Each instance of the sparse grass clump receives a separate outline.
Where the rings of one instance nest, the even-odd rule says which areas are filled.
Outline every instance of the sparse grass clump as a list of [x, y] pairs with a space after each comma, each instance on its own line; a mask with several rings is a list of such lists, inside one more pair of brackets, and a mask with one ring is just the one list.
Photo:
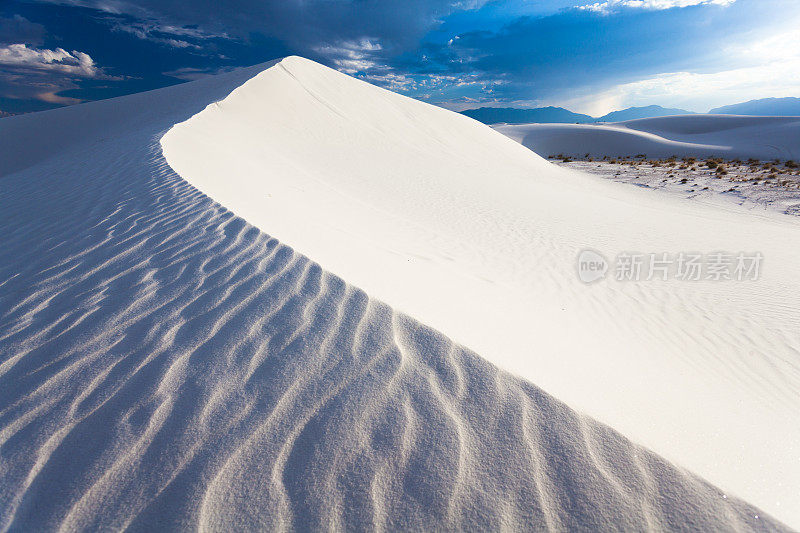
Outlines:
[[[572, 156], [561, 154], [548, 157], [567, 163], [573, 161], [589, 161], [609, 163], [620, 167], [614, 169], [614, 176], [619, 177], [625, 175], [627, 179], [638, 181], [646, 176], [634, 175], [640, 166], [649, 178], [658, 178], [661, 183], [679, 184], [688, 188], [682, 190], [691, 192], [714, 191], [715, 187], [710, 187], [697, 183], [698, 176], [717, 179], [716, 183], [723, 183], [720, 179], [732, 182], [732, 187], [725, 192], [748, 191], [749, 187], [757, 185], [764, 187], [781, 187], [793, 190], [800, 189], [800, 180], [794, 176], [800, 176], [800, 160], [790, 160], [780, 163], [775, 161], [728, 159], [711, 155], [706, 158], [682, 157], [653, 158], [647, 159], [642, 153], [635, 156], [592, 156], [588, 154]], [[621, 165], [630, 167], [629, 174]], [[598, 169], [607, 165], [597, 164]], [[740, 190], [737, 184], [745, 185]], [[648, 171], [647, 166], [654, 169]]]

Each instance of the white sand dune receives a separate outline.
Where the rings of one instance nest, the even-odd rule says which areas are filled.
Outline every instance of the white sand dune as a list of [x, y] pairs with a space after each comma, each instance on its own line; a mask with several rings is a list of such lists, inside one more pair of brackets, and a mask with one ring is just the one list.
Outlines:
[[[4, 238], [0, 285], [0, 530], [329, 529], [629, 529], [783, 530], [779, 522], [575, 411], [536, 387], [501, 370], [432, 329], [378, 301], [227, 210], [178, 176], [162, 157], [159, 140], [169, 127], [212, 105], [164, 138], [178, 165], [212, 164], [233, 146], [191, 122], [237, 109], [237, 95], [260, 103], [236, 125], [261, 133], [239, 148], [242, 161], [216, 177], [239, 194], [241, 207], [293, 217], [279, 226], [318, 230], [355, 263], [374, 241], [361, 242], [347, 222], [363, 222], [367, 210], [415, 228], [411, 221], [362, 198], [345, 197], [361, 208], [342, 213], [322, 211], [320, 193], [346, 197], [307, 167], [332, 143], [347, 151], [329, 165], [334, 180], [342, 166], [365, 164], [342, 135], [365, 129], [364, 137], [390, 147], [396, 129], [378, 129], [332, 99], [365, 98], [364, 85], [292, 57], [277, 66], [266, 65], [161, 90], [0, 121], [0, 222]], [[377, 100], [361, 102], [372, 113], [397, 114], [385, 127], [414, 123], [419, 131], [385, 152], [427, 151], [451, 162], [456, 173], [478, 163], [445, 140], [464, 129], [458, 140], [490, 144], [474, 157], [512, 158], [510, 170], [541, 170], [547, 191], [556, 191], [555, 178], [578, 180], [566, 190], [574, 194], [595, 181], [552, 169], [524, 149], [472, 121], [370, 88]], [[400, 257], [374, 276], [373, 285], [385, 289], [393, 284], [436, 301], [456, 285], [438, 288], [433, 271], [397, 268], [410, 257], [396, 251], [411, 234], [399, 224], [396, 242], [389, 233], [384, 245]], [[744, 391], [737, 416], [750, 416], [758, 390], [778, 412], [792, 403], [792, 382], [757, 374], [769, 359], [765, 354], [748, 367], [731, 360], [746, 383], [725, 380], [733, 391]], [[439, 186], [421, 161], [408, 161], [410, 183], [391, 183], [401, 159], [390, 159], [371, 179], [408, 203], [420, 199], [415, 170], [430, 182], [431, 209], [452, 216], [441, 193], [458, 178], [445, 174]], [[504, 319], [526, 327], [530, 371], [539, 363], [550, 380], [562, 373], [560, 355], [573, 360], [578, 353], [548, 344], [554, 340], [510, 306]], [[590, 298], [595, 310], [603, 309], [605, 292], [580, 292], [547, 268], [541, 269], [542, 284], [557, 283], [528, 304], [550, 313], [554, 294]], [[491, 258], [498, 248], [482, 249], [489, 227], [470, 245], [453, 239], [453, 268], [441, 270], [461, 283], [473, 273], [464, 266], [465, 250]], [[467, 283], [460, 301], [485, 320], [507, 291], [486, 300]], [[530, 200], [535, 174], [499, 174], [498, 193], [518, 185], [522, 204]], [[778, 342], [787, 329], [751, 331], [754, 341]], [[309, 206], [282, 206], [294, 189], [311, 196]], [[563, 253], [554, 242], [537, 235], [543, 258]], [[316, 113], [338, 117], [347, 128], [311, 122]], [[500, 213], [475, 211], [471, 215], [491, 227]], [[752, 235], [767, 227], [789, 232], [776, 220], [759, 220]], [[788, 480], [768, 471], [761, 482], [772, 487]], [[195, 152], [186, 150], [182, 133], [198, 138]], [[776, 454], [786, 453], [785, 442], [771, 434]], [[507, 239], [515, 227], [499, 226], [498, 240]], [[419, 244], [427, 253], [441, 243], [436, 238]], [[651, 414], [653, 422], [676, 407], [670, 405]], [[648, 305], [644, 286], [638, 301], [643, 315]], [[696, 370], [701, 376], [710, 362], [698, 357]], [[457, 187], [452, 210], [465, 207]], [[392, 229], [375, 219], [373, 232]], [[276, 159], [245, 159], [263, 152]], [[602, 384], [611, 395], [619, 381]], [[768, 495], [786, 494], [786, 483]], [[432, 317], [447, 310], [433, 305]], [[785, 305], [778, 294], [769, 304]]]
[[573, 156], [607, 156], [616, 157], [643, 154], [650, 158], [677, 157], [714, 157], [769, 160], [778, 159], [800, 159], [800, 117], [761, 117], [726, 115], [680, 115], [597, 125], [552, 124], [496, 125], [495, 129], [543, 156], [562, 154]]
[[[382, 90], [300, 58], [289, 58], [237, 88], [230, 96], [174, 128], [162, 139], [165, 157], [173, 169], [203, 192], [347, 281], [481, 354], [497, 365], [537, 384], [554, 396], [792, 524], [800, 524], [800, 286], [800, 221], [789, 217], [698, 205], [555, 167], [515, 142], [468, 118]], [[576, 276], [576, 256], [588, 246], [612, 257], [621, 252], [762, 252], [766, 266], [759, 282], [608, 282], [586, 287]]]

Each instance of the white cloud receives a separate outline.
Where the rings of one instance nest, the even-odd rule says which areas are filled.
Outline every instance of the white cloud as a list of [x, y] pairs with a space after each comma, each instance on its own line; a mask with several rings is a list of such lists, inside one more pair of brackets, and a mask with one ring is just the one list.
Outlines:
[[402, 73], [396, 72], [379, 57], [384, 48], [376, 38], [364, 38], [357, 40], [344, 40], [331, 44], [326, 44], [314, 47], [313, 51], [329, 61], [333, 67], [342, 72], [359, 78], [373, 84], [398, 92], [408, 92], [420, 88], [415, 77]]
[[89, 54], [74, 50], [70, 52], [62, 48], [50, 49], [42, 49], [21, 44], [13, 44], [0, 47], [0, 94], [5, 97], [19, 99], [34, 98], [51, 104], [66, 105], [78, 103], [82, 100], [60, 95], [62, 91], [77, 88], [76, 80], [83, 79], [106, 80], [119, 80], [123, 78], [108, 75], [97, 65]]
[[315, 47], [313, 51], [321, 55], [333, 63], [336, 69], [347, 74], [354, 74], [360, 72], [367, 72], [375, 68], [380, 66], [373, 58], [376, 53], [382, 51], [382, 46], [377, 40], [365, 38], [357, 41], [340, 41], [334, 44], [327, 44]]
[[378, 74], [372, 74], [361, 76], [359, 78], [372, 83], [396, 92], [405, 92], [417, 89], [419, 86], [416, 80], [409, 76], [404, 74], [390, 73]]
[[792, 96], [800, 96], [800, 49], [795, 44], [800, 41], [800, 30], [792, 30], [754, 43], [728, 45], [724, 55], [738, 58], [737, 65], [718, 72], [707, 73], [685, 72], [669, 72], [634, 82], [621, 84], [599, 93], [589, 94], [560, 103], [573, 110], [599, 116], [611, 111], [628, 107], [655, 104], [686, 109], [692, 111], [706, 112], [712, 108], [758, 98]]
[[712, 5], [727, 6], [732, 4], [737, 0], [608, 0], [606, 1], [576, 6], [577, 8], [592, 11], [603, 13], [609, 12], [616, 8], [622, 7], [655, 10], [661, 10], [679, 7], [686, 7], [698, 5]]
[[0, 65], [23, 69], [57, 72], [69, 76], [83, 78], [109, 78], [96, 65], [93, 59], [87, 53], [76, 51], [68, 52], [60, 47], [54, 50], [29, 47], [25, 44], [12, 44], [0, 48]]
[[133, 22], [125, 22], [117, 21], [112, 25], [112, 30], [128, 33], [140, 39], [167, 45], [176, 48], [188, 48], [201, 51], [202, 46], [186, 40], [191, 39], [202, 41], [213, 38], [230, 38], [225, 32], [217, 33], [207, 32], [198, 28], [179, 26], [167, 24], [162, 24], [154, 20], [144, 20]]

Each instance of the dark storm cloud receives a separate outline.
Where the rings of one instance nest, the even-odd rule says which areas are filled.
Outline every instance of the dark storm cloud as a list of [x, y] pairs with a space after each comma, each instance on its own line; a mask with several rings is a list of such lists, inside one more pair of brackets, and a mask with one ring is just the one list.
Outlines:
[[24, 43], [32, 45], [41, 45], [46, 32], [43, 25], [34, 23], [19, 15], [15, 14], [7, 17], [0, 16], [0, 45], [7, 44]]
[[478, 6], [486, 0], [292, 0], [231, 0], [223, 3], [213, 0], [195, 0], [189, 5], [183, 0], [145, 0], [129, 1], [87, 0], [52, 0], [56, 3], [89, 7], [111, 13], [124, 13], [145, 20], [157, 21], [175, 27], [192, 25], [211, 33], [224, 34], [246, 39], [251, 33], [261, 33], [281, 40], [299, 51], [313, 52], [321, 45], [365, 39], [379, 39], [385, 48], [402, 49], [416, 46], [422, 37], [444, 17], [455, 11]]

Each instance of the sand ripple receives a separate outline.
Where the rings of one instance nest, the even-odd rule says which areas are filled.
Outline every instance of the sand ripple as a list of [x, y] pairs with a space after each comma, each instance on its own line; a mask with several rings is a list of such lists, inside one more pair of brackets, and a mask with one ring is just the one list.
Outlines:
[[3, 178], [0, 196], [3, 242], [0, 287], [0, 530], [158, 530], [361, 529], [780, 530], [779, 523], [569, 408], [527, 382], [512, 377], [439, 334], [373, 299], [241, 220], [188, 185], [165, 165], [156, 137], [133, 135], [83, 149], [81, 161], [65, 154]]

